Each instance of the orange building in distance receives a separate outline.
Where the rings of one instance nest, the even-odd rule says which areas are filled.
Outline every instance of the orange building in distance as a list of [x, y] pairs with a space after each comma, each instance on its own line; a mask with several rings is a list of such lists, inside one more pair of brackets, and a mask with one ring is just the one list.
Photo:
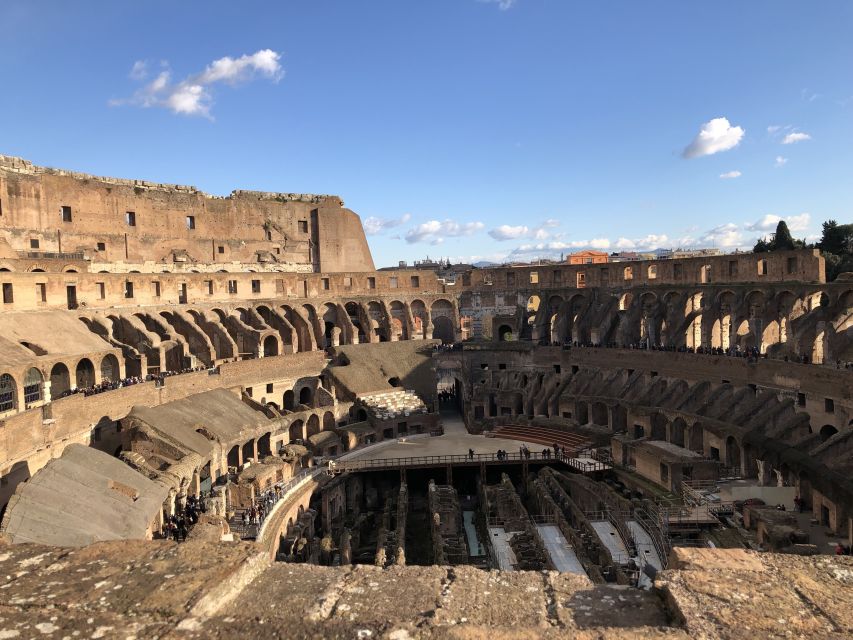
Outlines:
[[593, 250], [585, 250], [570, 254], [567, 258], [567, 262], [572, 265], [594, 264], [609, 263], [609, 257], [607, 253]]

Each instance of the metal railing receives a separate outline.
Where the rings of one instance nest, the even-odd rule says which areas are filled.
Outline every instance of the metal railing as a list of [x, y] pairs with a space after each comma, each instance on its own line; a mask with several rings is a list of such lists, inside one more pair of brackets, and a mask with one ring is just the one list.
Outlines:
[[411, 467], [422, 467], [455, 465], [469, 465], [487, 463], [500, 464], [507, 463], [520, 464], [533, 462], [537, 463], [560, 462], [576, 468], [586, 468], [593, 469], [604, 468], [603, 463], [595, 462], [585, 463], [562, 455], [558, 456], [531, 451], [525, 455], [519, 452], [509, 453], [500, 456], [496, 453], [447, 455], [422, 456], [394, 458], [383, 458], [368, 460], [339, 461], [331, 460], [328, 464], [328, 469], [330, 474], [364, 470], [383, 469], [395, 469]]
[[302, 469], [299, 473], [285, 482], [280, 482], [273, 485], [272, 489], [278, 489], [270, 503], [263, 496], [255, 499], [256, 504], [270, 504], [270, 509], [265, 514], [259, 525], [252, 523], [244, 525], [242, 521], [242, 514], [250, 509], [236, 510], [230, 525], [232, 532], [237, 533], [241, 539], [252, 538], [260, 538], [263, 532], [264, 526], [274, 512], [277, 505], [294, 491], [323, 471], [324, 467], [313, 467], [306, 469]]

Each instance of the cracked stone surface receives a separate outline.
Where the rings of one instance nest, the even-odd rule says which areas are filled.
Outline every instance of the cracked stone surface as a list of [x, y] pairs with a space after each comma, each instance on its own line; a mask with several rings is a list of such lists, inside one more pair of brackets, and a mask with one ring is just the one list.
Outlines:
[[351, 638], [495, 640], [534, 638], [659, 638], [682, 639], [853, 638], [853, 559], [830, 556], [798, 557], [730, 550], [674, 549], [669, 570], [660, 573], [652, 592], [611, 585], [595, 585], [582, 576], [552, 572], [487, 572], [468, 567], [326, 567], [273, 563], [252, 543], [221, 544], [195, 540], [179, 545], [167, 542], [122, 541], [96, 544], [83, 549], [67, 550], [28, 545], [0, 546], [0, 638], [131, 638], [143, 640]]

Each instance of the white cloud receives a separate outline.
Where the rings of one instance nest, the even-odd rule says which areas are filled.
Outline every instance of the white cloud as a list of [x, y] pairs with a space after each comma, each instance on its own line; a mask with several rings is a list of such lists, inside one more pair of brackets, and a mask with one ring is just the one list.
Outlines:
[[707, 231], [699, 238], [698, 244], [707, 247], [716, 247], [726, 249], [731, 249], [744, 246], [744, 236], [739, 226], [733, 223], [725, 223]]
[[682, 157], [690, 159], [713, 154], [731, 149], [737, 146], [742, 139], [745, 133], [744, 129], [738, 126], [732, 126], [727, 118], [722, 117], [713, 119], [703, 125], [700, 131], [691, 143], [683, 150]]
[[397, 227], [408, 222], [411, 218], [410, 214], [406, 213], [399, 218], [388, 219], [371, 216], [367, 218], [363, 221], [363, 226], [367, 235], [376, 235], [380, 234], [386, 230]]
[[202, 84], [210, 84], [218, 82], [224, 82], [232, 84], [251, 79], [255, 71], [277, 82], [281, 79], [283, 72], [280, 62], [281, 54], [269, 49], [264, 49], [249, 55], [244, 55], [236, 59], [226, 56], [213, 62], [198, 76], [197, 81]]
[[519, 225], [515, 226], [507, 225], [502, 225], [491, 230], [487, 233], [494, 239], [500, 241], [514, 240], [527, 237], [542, 241], [546, 240], [552, 236], [551, 230], [559, 226], [561, 222], [550, 217], [540, 224], [534, 227], [529, 227], [526, 225]]
[[526, 236], [530, 231], [529, 227], [521, 225], [518, 226], [502, 225], [489, 231], [488, 234], [496, 240], [503, 241], [520, 238]]
[[745, 225], [745, 229], [750, 231], [765, 232], [775, 231], [777, 225], [779, 221], [784, 220], [792, 232], [799, 232], [806, 231], [811, 221], [810, 213], [806, 212], [801, 214], [783, 217], [771, 214], [767, 214], [752, 224]]
[[742, 176], [741, 172], [737, 170], [733, 170], [719, 175], [720, 179], [733, 179], [738, 178]]
[[669, 243], [669, 239], [667, 235], [663, 234], [659, 235], [655, 234], [650, 234], [644, 237], [632, 239], [621, 237], [616, 240], [613, 246], [617, 249], [622, 250], [649, 250], [664, 247]]
[[405, 235], [406, 241], [411, 244], [415, 243], [428, 242], [435, 245], [442, 243], [445, 237], [451, 237], [470, 236], [484, 229], [485, 225], [481, 222], [459, 223], [450, 219], [442, 221], [432, 220], [416, 226], [408, 231]]
[[489, 4], [496, 4], [501, 11], [505, 11], [510, 9], [516, 4], [516, 0], [478, 0], [478, 2]]
[[772, 125], [767, 127], [767, 132], [772, 135], [785, 128], [787, 128], [780, 125]]
[[802, 132], [793, 132], [787, 134], [782, 141], [782, 144], [788, 145], [803, 141], [811, 140], [811, 136], [809, 134]]
[[781, 167], [785, 165], [788, 161], [788, 159], [782, 156], [777, 156], [775, 159], [774, 166], [777, 167]]
[[[160, 72], [156, 78], [136, 91], [130, 98], [109, 101], [110, 106], [131, 105], [147, 108], [152, 107], [166, 108], [177, 114], [197, 116], [211, 118], [212, 95], [211, 87], [219, 82], [233, 86], [250, 81], [258, 75], [277, 83], [283, 76], [284, 72], [280, 62], [281, 54], [269, 49], [262, 49], [250, 55], [244, 55], [236, 59], [226, 56], [210, 63], [202, 72], [190, 76], [176, 83], [171, 83], [171, 74], [168, 69]], [[148, 64], [144, 61], [136, 61], [131, 69], [130, 77], [138, 81], [144, 81], [148, 76]], [[161, 66], [169, 66], [166, 62]]]

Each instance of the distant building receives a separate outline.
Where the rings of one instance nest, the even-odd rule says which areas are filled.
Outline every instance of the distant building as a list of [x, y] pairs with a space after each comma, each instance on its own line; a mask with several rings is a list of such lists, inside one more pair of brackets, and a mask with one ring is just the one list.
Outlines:
[[643, 259], [641, 255], [637, 252], [625, 251], [620, 252], [615, 252], [609, 255], [609, 262], [614, 262], [637, 261]]
[[716, 248], [693, 249], [687, 250], [679, 248], [673, 251], [671, 257], [678, 259], [682, 258], [703, 257], [715, 256], [722, 255], [721, 250]]
[[584, 250], [569, 255], [567, 259], [567, 263], [574, 265], [609, 263], [609, 257], [607, 253], [593, 250]]

